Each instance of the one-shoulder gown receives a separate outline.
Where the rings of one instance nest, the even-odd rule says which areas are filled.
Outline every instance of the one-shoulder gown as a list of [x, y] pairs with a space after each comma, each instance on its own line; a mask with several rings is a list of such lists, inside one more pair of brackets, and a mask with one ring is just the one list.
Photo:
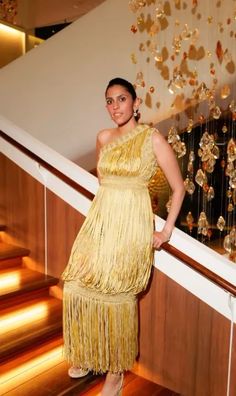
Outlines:
[[130, 369], [133, 365], [138, 352], [138, 327], [137, 294], [146, 288], [150, 275], [153, 259], [153, 216], [148, 187], [148, 182], [157, 170], [157, 164], [152, 145], [152, 135], [155, 130], [146, 125], [139, 125], [134, 129], [102, 147], [98, 163], [98, 169], [101, 176], [101, 183], [87, 216], [74, 242], [68, 264], [63, 273], [64, 287], [63, 325], [64, 329], [64, 351], [66, 359], [75, 366], [101, 373], [106, 371], [117, 372]]

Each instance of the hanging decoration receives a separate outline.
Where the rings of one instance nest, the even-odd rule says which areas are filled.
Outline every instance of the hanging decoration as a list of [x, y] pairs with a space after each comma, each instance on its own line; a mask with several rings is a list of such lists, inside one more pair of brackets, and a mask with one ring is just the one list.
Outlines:
[[203, 236], [207, 236], [209, 227], [209, 225], [206, 214], [205, 212], [201, 212], [198, 220], [198, 234], [202, 234]]
[[194, 218], [193, 217], [191, 211], [189, 211], [186, 217], [186, 219], [187, 225], [190, 233], [190, 235], [193, 229]]
[[[155, 125], [158, 120], [158, 111], [164, 112], [163, 108], [168, 101], [168, 118], [174, 120], [168, 129], [168, 141], [181, 163], [184, 174], [184, 183], [186, 191], [187, 208], [184, 218], [188, 231], [204, 242], [212, 237], [222, 239], [225, 250], [231, 254], [235, 249], [236, 203], [236, 103], [235, 92], [231, 83], [232, 77], [236, 72], [236, 29], [235, 25], [236, 15], [236, 7], [235, 0], [229, 0], [232, 6], [227, 5], [228, 15], [225, 19], [226, 9], [225, 2], [219, 1], [214, 4], [209, 0], [203, 4], [197, 0], [186, 2], [180, 0], [168, 1], [153, 0], [149, 1], [131, 0], [128, 5], [135, 18], [130, 30], [136, 41], [141, 38], [136, 50], [131, 54], [131, 61], [134, 65], [136, 78], [134, 85], [141, 95], [146, 106], [156, 112], [157, 118], [149, 121]], [[214, 204], [220, 207], [215, 216]], [[166, 206], [168, 212], [171, 201], [171, 196]], [[224, 116], [227, 110], [230, 115], [230, 119]], [[217, 178], [216, 172], [220, 172], [220, 182]], [[183, 12], [190, 17], [182, 18]], [[190, 208], [197, 199], [196, 207]], [[156, 72], [150, 73], [150, 67]], [[181, 124], [177, 125], [181, 117]]]
[[184, 142], [182, 142], [180, 137], [175, 127], [171, 127], [168, 134], [168, 141], [171, 145], [173, 149], [176, 153], [178, 158], [179, 158], [183, 157], [186, 153], [186, 147]]
[[17, 0], [0, 0], [0, 19], [1, 19], [9, 23], [15, 24], [15, 18], [17, 14], [17, 9], [18, 7]]

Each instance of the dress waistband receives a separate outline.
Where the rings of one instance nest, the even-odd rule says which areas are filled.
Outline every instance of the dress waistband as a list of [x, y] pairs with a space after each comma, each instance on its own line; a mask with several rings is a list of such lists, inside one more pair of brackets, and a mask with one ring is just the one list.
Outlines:
[[72, 293], [74, 295], [78, 295], [82, 296], [86, 298], [97, 300], [104, 302], [111, 303], [122, 303], [120, 302], [127, 303], [132, 303], [136, 302], [136, 298], [137, 299], [135, 295], [130, 293], [118, 293], [114, 294], [104, 293], [97, 291], [96, 290], [87, 288], [81, 285], [79, 281], [66, 281], [64, 285], [64, 292], [68, 294]]
[[107, 176], [101, 179], [101, 185], [103, 186], [116, 187], [118, 186], [124, 188], [132, 188], [141, 189], [145, 188], [146, 189], [148, 185], [148, 182], [138, 177], [132, 176], [127, 177], [119, 176]]

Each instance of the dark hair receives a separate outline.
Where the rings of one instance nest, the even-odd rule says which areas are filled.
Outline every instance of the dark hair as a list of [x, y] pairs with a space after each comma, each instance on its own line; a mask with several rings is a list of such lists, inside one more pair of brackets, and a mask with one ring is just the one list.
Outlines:
[[109, 82], [106, 89], [105, 94], [107, 94], [108, 89], [113, 86], [115, 85], [119, 85], [124, 87], [131, 95], [134, 101], [137, 97], [136, 92], [132, 84], [128, 81], [122, 78], [117, 77], [109, 81]]

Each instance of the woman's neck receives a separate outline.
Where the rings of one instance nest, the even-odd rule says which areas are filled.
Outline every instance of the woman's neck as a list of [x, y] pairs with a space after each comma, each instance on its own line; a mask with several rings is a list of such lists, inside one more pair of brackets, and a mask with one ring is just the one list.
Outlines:
[[119, 133], [120, 134], [122, 135], [127, 133], [131, 130], [135, 128], [138, 124], [134, 119], [129, 120], [126, 124], [125, 124], [121, 126], [118, 126], [117, 129]]

